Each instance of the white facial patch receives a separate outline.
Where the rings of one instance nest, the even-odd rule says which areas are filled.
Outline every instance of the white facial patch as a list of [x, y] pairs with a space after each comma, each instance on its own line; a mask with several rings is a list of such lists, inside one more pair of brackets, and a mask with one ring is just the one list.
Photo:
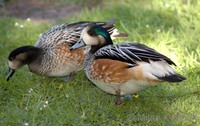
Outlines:
[[90, 28], [91, 27], [87, 27], [82, 31], [81, 36], [82, 40], [84, 41], [86, 45], [92, 46], [93, 45], [97, 45], [101, 44], [105, 42], [105, 38], [104, 37], [100, 35], [92, 36], [88, 34], [88, 32]]
[[89, 35], [87, 33], [83, 35], [83, 38], [82, 38], [86, 45], [97, 45], [98, 43], [98, 39], [95, 37], [93, 37]]
[[14, 69], [18, 69], [20, 67], [24, 65], [24, 63], [22, 61], [26, 59], [27, 57], [26, 53], [22, 53], [18, 55], [17, 55], [13, 61], [8, 60], [8, 64], [10, 68]]
[[17, 69], [19, 64], [19, 61], [9, 61], [8, 59], [8, 64], [11, 69]]

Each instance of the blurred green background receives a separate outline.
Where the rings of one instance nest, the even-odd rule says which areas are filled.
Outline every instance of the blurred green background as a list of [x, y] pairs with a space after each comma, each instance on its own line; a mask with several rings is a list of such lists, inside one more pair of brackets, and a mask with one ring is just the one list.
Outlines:
[[[0, 125], [5, 126], [9, 125], [11, 126], [22, 125], [26, 126], [43, 125], [53, 126], [58, 125], [115, 125], [119, 126], [128, 125], [148, 125], [152, 126], [167, 125], [183, 125], [200, 126], [200, 108], [200, 39], [200, 0], [118, 0], [87, 0], [83, 1], [75, 0], [39, 0], [1, 0], [0, 3], [0, 95]], [[129, 34], [128, 38], [115, 40], [114, 43], [119, 43], [123, 41], [130, 41], [143, 43], [157, 50], [163, 54], [171, 58], [178, 66], [174, 67], [177, 72], [187, 77], [186, 81], [179, 83], [164, 83], [147, 89], [139, 93], [139, 98], [124, 100], [122, 105], [118, 106], [114, 105], [115, 96], [106, 93], [100, 90], [87, 80], [83, 71], [78, 72], [73, 80], [67, 83], [58, 78], [42, 77], [34, 74], [28, 71], [27, 67], [20, 68], [10, 81], [6, 82], [5, 78], [8, 72], [7, 59], [10, 52], [15, 48], [25, 45], [33, 45], [38, 39], [40, 34], [43, 33], [53, 26], [64, 23], [82, 21], [106, 21], [112, 18], [117, 18], [116, 26], [121, 32], [125, 32]]]

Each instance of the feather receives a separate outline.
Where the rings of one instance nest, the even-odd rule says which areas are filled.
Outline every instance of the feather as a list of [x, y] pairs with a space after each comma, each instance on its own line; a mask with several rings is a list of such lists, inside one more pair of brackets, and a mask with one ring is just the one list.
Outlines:
[[130, 63], [134, 65], [138, 64], [137, 63], [137, 61], [141, 61], [148, 62], [150, 61], [148, 60], [157, 61], [165, 60], [168, 64], [173, 65], [171, 64], [176, 65], [172, 60], [165, 56], [161, 54], [155, 50], [149, 47], [142, 44], [130, 42], [128, 43], [123, 43], [115, 45], [109, 45], [102, 48], [97, 51], [94, 56], [95, 56], [96, 59], [101, 58], [106, 58], [116, 60], [118, 60]]
[[116, 21], [112, 19], [107, 22], [93, 22], [85, 21], [73, 23], [67, 23], [59, 25], [52, 27], [52, 28], [41, 35], [39, 40], [36, 42], [35, 46], [41, 48], [47, 48], [47, 44], [49, 48], [51, 48], [59, 44], [66, 44], [69, 46], [71, 46], [75, 44], [80, 37], [81, 33], [84, 28], [90, 24], [95, 24], [101, 26], [107, 30], [111, 36], [112, 34], [116, 28], [114, 25], [114, 21]]

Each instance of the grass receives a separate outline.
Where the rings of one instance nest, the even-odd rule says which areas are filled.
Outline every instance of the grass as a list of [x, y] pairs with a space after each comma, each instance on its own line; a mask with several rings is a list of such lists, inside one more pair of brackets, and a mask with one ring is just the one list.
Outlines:
[[187, 77], [186, 81], [179, 83], [166, 83], [151, 87], [141, 92], [138, 99], [125, 100], [121, 106], [114, 105], [115, 96], [107, 94], [91, 84], [84, 75], [83, 70], [77, 73], [73, 81], [66, 83], [58, 78], [41, 77], [29, 72], [26, 67], [19, 69], [10, 81], [6, 82], [5, 77], [8, 73], [7, 58], [11, 50], [22, 45], [33, 45], [37, 40], [39, 34], [47, 30], [55, 24], [50, 23], [46, 24], [37, 22], [5, 17], [0, 19], [0, 50], [1, 54], [0, 59], [0, 118], [0, 125], [4, 126], [8, 125], [12, 126], [21, 125], [47, 125], [51, 126], [58, 125], [145, 125], [187, 125], [196, 126], [200, 125], [200, 105], [200, 35], [200, 13], [200, 2], [197, 0], [185, 0], [167, 1], [163, 0], [139, 1], [127, 0], [121, 1], [112, 0], [102, 2], [103, 8], [99, 7], [89, 10], [86, 8], [79, 14], [75, 15], [69, 19], [57, 22], [57, 24], [65, 22], [75, 22], [81, 20], [89, 20], [98, 21], [107, 20], [114, 17], [118, 19], [116, 25], [120, 31], [128, 32], [129, 38], [115, 40], [115, 44], [124, 41], [137, 41], [152, 47], [171, 58], [177, 64], [176, 71]]

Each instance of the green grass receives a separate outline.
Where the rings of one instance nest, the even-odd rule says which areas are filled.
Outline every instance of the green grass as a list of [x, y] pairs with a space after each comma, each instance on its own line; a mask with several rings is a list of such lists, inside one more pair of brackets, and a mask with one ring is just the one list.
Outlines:
[[[179, 83], [165, 83], [151, 87], [139, 93], [139, 99], [125, 100], [121, 106], [114, 105], [115, 96], [107, 94], [91, 84], [84, 75], [83, 70], [77, 73], [73, 81], [66, 83], [58, 78], [41, 77], [29, 72], [26, 67], [20, 68], [8, 83], [5, 79], [8, 72], [7, 58], [11, 50], [22, 45], [33, 45], [37, 40], [39, 34], [47, 30], [55, 24], [49, 23], [50, 24], [38, 23], [35, 21], [29, 21], [5, 17], [0, 19], [0, 78], [0, 125], [4, 126], [8, 125], [12, 126], [29, 124], [30, 126], [37, 125], [46, 125], [50, 126], [61, 125], [128, 125], [153, 125], [157, 126], [162, 125], [185, 125], [196, 126], [200, 125], [200, 43], [200, 13], [200, 1], [196, 0], [172, 0], [167, 2], [164, 0], [139, 1], [133, 0], [112, 0], [101, 3], [104, 8], [99, 7], [89, 10], [86, 8], [79, 14], [75, 15], [69, 19], [65, 20], [61, 20], [58, 24], [65, 22], [75, 22], [81, 20], [87, 20], [100, 21], [107, 20], [111, 18], [118, 18], [116, 25], [120, 31], [127, 32], [130, 36], [125, 39], [120, 39], [113, 41], [116, 43], [123, 41], [137, 41], [154, 48], [172, 59], [177, 64], [176, 71], [187, 77], [186, 81]], [[17, 21], [20, 26], [14, 26]], [[20, 28], [21, 24], [25, 27]]]

